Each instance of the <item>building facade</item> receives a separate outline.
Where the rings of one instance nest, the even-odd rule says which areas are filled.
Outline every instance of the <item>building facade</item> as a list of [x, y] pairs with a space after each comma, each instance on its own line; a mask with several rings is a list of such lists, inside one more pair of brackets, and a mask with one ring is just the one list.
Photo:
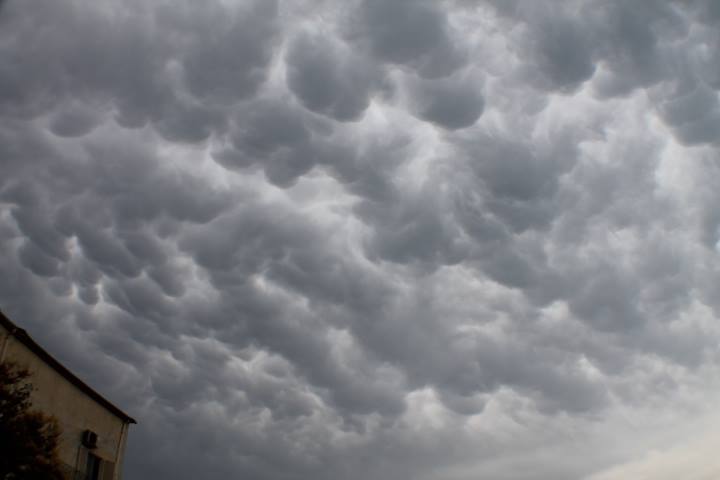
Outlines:
[[62, 430], [59, 445], [59, 456], [63, 463], [67, 480], [119, 480], [121, 476], [121, 467], [130, 424], [137, 422], [77, 377], [35, 342], [25, 330], [21, 329], [0, 312], [0, 362], [11, 361], [31, 371], [31, 382], [34, 388], [31, 398], [33, 407], [56, 418]]

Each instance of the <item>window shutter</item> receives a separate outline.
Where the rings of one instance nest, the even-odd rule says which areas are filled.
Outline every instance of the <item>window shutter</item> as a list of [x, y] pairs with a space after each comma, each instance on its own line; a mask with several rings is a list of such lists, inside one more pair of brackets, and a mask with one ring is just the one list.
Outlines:
[[114, 480], [114, 474], [115, 464], [112, 462], [107, 461], [103, 461], [102, 470], [102, 480]]

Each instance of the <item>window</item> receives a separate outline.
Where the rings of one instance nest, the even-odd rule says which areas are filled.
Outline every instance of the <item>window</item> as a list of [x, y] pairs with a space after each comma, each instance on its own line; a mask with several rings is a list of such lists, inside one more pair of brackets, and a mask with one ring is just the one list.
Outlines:
[[88, 453], [86, 469], [86, 473], [85, 480], [100, 480], [101, 459], [92, 453]]
[[104, 460], [88, 451], [85, 475], [81, 480], [114, 480], [115, 463], [105, 460]]

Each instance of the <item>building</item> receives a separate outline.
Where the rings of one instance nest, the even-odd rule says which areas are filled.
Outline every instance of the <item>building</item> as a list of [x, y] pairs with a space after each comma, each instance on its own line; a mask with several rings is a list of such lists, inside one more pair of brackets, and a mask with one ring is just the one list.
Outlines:
[[65, 464], [67, 480], [117, 480], [121, 478], [121, 467], [130, 423], [135, 425], [136, 421], [98, 393], [72, 373], [31, 338], [26, 331], [18, 327], [0, 311], [0, 362], [12, 361], [29, 370], [34, 390], [31, 396], [33, 407], [55, 417], [62, 428], [59, 449], [60, 460]]

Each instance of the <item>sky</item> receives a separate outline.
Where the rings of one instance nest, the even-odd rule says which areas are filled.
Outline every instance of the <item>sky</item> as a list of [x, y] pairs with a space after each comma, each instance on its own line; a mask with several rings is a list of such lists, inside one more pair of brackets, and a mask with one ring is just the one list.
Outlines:
[[720, 477], [720, 350], [720, 187], [720, 2], [713, 0], [433, 0], [4, 0], [0, 10], [0, 309], [87, 382], [139, 421], [130, 431], [124, 471], [126, 479], [387, 480], [707, 480]]

